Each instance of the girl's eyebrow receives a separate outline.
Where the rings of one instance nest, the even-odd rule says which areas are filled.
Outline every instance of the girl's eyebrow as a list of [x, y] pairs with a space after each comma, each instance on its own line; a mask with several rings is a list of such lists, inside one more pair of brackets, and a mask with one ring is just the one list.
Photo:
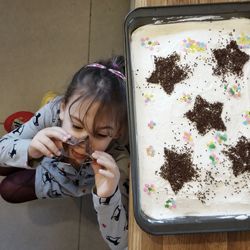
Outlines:
[[[98, 127], [98, 129], [102, 130], [106, 129], [113, 130], [115, 129], [111, 126], [107, 126], [109, 125], [106, 126]], [[75, 122], [80, 122], [78, 123], [83, 124], [81, 120], [75, 116], [71, 115], [71, 119], [77, 121]]]
[[114, 130], [114, 128], [110, 126], [105, 126], [101, 127], [99, 127], [97, 128], [101, 130], [105, 129]]
[[76, 120], [74, 121], [78, 122], [82, 124], [82, 121], [78, 118], [72, 115], [71, 116], [71, 120]]

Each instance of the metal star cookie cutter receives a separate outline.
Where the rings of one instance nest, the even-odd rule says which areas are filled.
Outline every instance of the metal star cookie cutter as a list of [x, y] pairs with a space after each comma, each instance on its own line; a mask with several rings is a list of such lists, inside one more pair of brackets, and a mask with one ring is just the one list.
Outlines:
[[82, 143], [85, 147], [85, 154], [87, 157], [79, 164], [82, 165], [83, 165], [91, 163], [96, 160], [91, 156], [92, 150], [92, 149], [89, 143], [89, 137], [87, 136], [83, 138], [77, 138], [72, 136], [65, 142], [63, 142], [63, 147], [61, 150], [61, 155], [59, 158], [59, 160], [63, 160], [63, 159], [71, 162], [73, 159], [69, 157], [68, 150], [68, 146], [76, 146]]

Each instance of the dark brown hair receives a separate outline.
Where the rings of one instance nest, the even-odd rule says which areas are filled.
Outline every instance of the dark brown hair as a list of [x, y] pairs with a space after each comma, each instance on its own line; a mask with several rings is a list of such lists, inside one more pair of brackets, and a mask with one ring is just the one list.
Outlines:
[[96, 125], [103, 115], [109, 115], [110, 119], [114, 117], [115, 126], [117, 129], [120, 136], [119, 139], [122, 143], [127, 144], [127, 117], [126, 94], [125, 80], [108, 70], [109, 69], [113, 69], [119, 71], [124, 74], [125, 69], [124, 64], [124, 59], [121, 55], [105, 61], [96, 62], [106, 67], [106, 68], [91, 67], [85, 66], [80, 69], [74, 76], [66, 91], [63, 99], [65, 104], [67, 104], [73, 95], [77, 94], [78, 98], [69, 106], [69, 113], [73, 105], [80, 100], [84, 101], [88, 101], [88, 106], [86, 112], [82, 116], [83, 123], [85, 124], [84, 118], [92, 104], [96, 102], [100, 103], [94, 119], [94, 123], [92, 132], [94, 136], [97, 131]]

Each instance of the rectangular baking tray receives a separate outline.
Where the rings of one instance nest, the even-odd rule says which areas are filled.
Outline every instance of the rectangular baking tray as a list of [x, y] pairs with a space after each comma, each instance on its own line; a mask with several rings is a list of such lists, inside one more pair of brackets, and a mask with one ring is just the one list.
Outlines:
[[215, 232], [232, 231], [243, 231], [250, 230], [250, 218], [242, 220], [236, 219], [234, 218], [238, 215], [221, 217], [211, 216], [191, 216], [176, 218], [172, 220], [154, 220], [143, 213], [140, 202], [139, 181], [138, 146], [136, 138], [135, 95], [134, 89], [135, 87], [133, 80], [130, 47], [131, 36], [134, 30], [146, 24], [155, 24], [158, 20], [162, 24], [179, 20], [192, 17], [217, 16], [227, 19], [234, 17], [241, 17], [250, 18], [250, 1], [246, 2], [225, 3], [211, 4], [187, 5], [177, 6], [155, 7], [148, 7], [138, 8], [130, 12], [127, 16], [124, 24], [125, 36], [125, 50], [127, 82], [127, 97], [129, 128], [129, 135], [131, 155], [131, 169], [134, 216], [139, 226], [145, 231], [154, 235], [165, 235], [189, 233]]

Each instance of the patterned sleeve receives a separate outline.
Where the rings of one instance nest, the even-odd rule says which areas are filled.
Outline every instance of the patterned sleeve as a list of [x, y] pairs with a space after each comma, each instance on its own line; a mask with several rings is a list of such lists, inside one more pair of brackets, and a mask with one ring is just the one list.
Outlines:
[[128, 177], [129, 167], [129, 155], [127, 151], [124, 147], [117, 145], [116, 144], [110, 153], [115, 159], [120, 171], [120, 179], [119, 184], [115, 193], [111, 197], [105, 198], [101, 198], [92, 192], [93, 196], [93, 201], [95, 209], [97, 213], [97, 217], [101, 233], [104, 239], [111, 249], [125, 249], [128, 245], [128, 193], [129, 181]]
[[54, 126], [58, 123], [59, 105], [58, 97], [43, 107], [38, 111], [36, 113], [30, 120], [21, 126], [12, 131], [1, 138], [0, 139], [0, 166], [8, 166], [25, 168], [29, 168], [28, 161], [28, 148], [31, 141], [38, 131], [46, 127]]

